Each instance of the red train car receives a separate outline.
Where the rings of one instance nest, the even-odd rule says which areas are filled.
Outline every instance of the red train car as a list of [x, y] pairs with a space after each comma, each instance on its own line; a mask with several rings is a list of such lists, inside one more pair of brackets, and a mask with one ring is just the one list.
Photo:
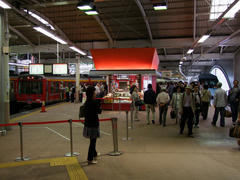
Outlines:
[[[16, 93], [16, 99], [18, 103], [37, 104], [42, 102], [49, 103], [59, 101], [64, 101], [66, 98], [65, 93], [66, 87], [71, 88], [74, 84], [75, 86], [75, 77], [56, 77], [52, 76], [48, 77], [41, 75], [20, 75], [17, 80]], [[106, 82], [106, 80], [101, 77], [95, 78], [86, 78], [85, 76], [84, 80], [81, 76], [80, 80], [80, 84], [86, 83], [87, 84], [91, 84], [99, 82]]]

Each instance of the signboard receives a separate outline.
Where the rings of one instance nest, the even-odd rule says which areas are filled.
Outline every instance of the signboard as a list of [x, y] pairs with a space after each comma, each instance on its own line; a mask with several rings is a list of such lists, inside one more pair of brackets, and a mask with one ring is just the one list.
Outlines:
[[52, 73], [52, 65], [44, 65], [44, 73]]
[[67, 74], [68, 73], [67, 68], [67, 64], [53, 64], [53, 74]]
[[44, 74], [43, 69], [43, 64], [30, 64], [29, 67], [29, 74], [36, 75]]

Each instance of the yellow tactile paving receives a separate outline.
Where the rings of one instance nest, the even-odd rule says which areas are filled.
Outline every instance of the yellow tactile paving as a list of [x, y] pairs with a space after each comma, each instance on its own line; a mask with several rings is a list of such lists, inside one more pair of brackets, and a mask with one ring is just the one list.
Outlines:
[[[35, 114], [40, 113], [40, 109], [37, 110], [28, 114], [24, 115], [14, 118], [10, 119], [10, 122], [13, 123], [24, 118], [31, 116]], [[57, 107], [66, 104], [64, 103], [59, 103], [61, 104], [57, 104], [57, 105], [46, 108], [46, 111], [52, 109], [53, 109]]]
[[88, 179], [85, 173], [79, 164], [77, 158], [75, 157], [65, 157], [61, 158], [57, 158], [38, 160], [24, 161], [20, 162], [4, 163], [0, 164], [0, 168], [7, 168], [21, 166], [29, 165], [44, 164], [50, 163], [50, 166], [66, 166], [68, 173], [69, 176], [71, 180], [88, 180]]
[[81, 167], [78, 163], [74, 163], [76, 164], [66, 165], [66, 166], [69, 176], [71, 180], [88, 180], [88, 179], [85, 173]]

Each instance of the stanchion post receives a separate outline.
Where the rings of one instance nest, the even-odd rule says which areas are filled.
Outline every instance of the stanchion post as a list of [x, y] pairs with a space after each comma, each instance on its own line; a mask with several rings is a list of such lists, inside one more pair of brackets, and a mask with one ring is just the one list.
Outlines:
[[131, 129], [135, 128], [132, 126], [134, 126], [133, 119], [133, 104], [131, 104], [130, 107], [130, 111], [131, 125]]
[[16, 161], [26, 161], [31, 159], [27, 157], [23, 157], [23, 139], [22, 126], [22, 122], [20, 122], [18, 123], [20, 130], [20, 157], [18, 157], [17, 156]]
[[128, 115], [129, 111], [126, 111], [126, 138], [124, 138], [122, 139], [128, 141], [129, 140], [133, 140], [131, 139], [133, 138], [129, 137], [128, 124]]
[[69, 119], [68, 122], [69, 122], [70, 130], [70, 153], [66, 153], [65, 156], [68, 157], [77, 156], [80, 154], [76, 152], [73, 152], [73, 143], [72, 128], [72, 119]]
[[117, 118], [111, 118], [112, 126], [113, 142], [113, 152], [110, 152], [109, 155], [112, 156], [118, 156], [122, 154], [122, 152], [118, 151], [118, 140], [117, 125]]

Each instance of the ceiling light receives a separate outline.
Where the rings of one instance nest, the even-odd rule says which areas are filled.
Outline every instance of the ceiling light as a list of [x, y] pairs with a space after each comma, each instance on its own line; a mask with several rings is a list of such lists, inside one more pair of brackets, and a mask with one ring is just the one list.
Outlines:
[[198, 43], [202, 43], [206, 41], [210, 36], [211, 35], [203, 35], [198, 41]]
[[165, 2], [161, 2], [163, 3], [157, 3], [153, 4], [153, 9], [156, 10], [167, 10], [167, 3]]
[[181, 62], [180, 60], [180, 65], [183, 64], [182, 60]]
[[27, 10], [28, 9], [24, 9], [24, 11], [39, 21], [47, 26], [48, 26], [53, 30], [55, 30], [55, 28], [48, 22], [36, 14], [32, 12]]
[[91, 59], [92, 59], [92, 56], [86, 56]]
[[223, 18], [234, 18], [235, 14], [240, 10], [240, 1], [234, 5], [224, 16]]
[[89, 5], [79, 5], [76, 7], [80, 10], [84, 11], [88, 10], [92, 10], [92, 7]]
[[58, 37], [44, 29], [40, 27], [33, 27], [36, 31], [40, 32], [45, 35], [49, 37], [62, 44], [67, 44], [67, 42]]
[[92, 10], [93, 8], [93, 1], [91, 0], [83, 0], [77, 4], [77, 8], [80, 10], [85, 11]]
[[85, 14], [90, 15], [97, 15], [99, 13], [97, 11], [93, 9], [94, 10], [86, 11], [85, 10]]
[[193, 49], [189, 49], [187, 53], [187, 54], [191, 54], [194, 50]]
[[70, 46], [69, 48], [79, 53], [79, 54], [86, 55], [86, 53], [79, 49], [73, 46]]
[[11, 9], [11, 7], [5, 2], [1, 0], [0, 1], [0, 7], [4, 8], [5, 9]]

